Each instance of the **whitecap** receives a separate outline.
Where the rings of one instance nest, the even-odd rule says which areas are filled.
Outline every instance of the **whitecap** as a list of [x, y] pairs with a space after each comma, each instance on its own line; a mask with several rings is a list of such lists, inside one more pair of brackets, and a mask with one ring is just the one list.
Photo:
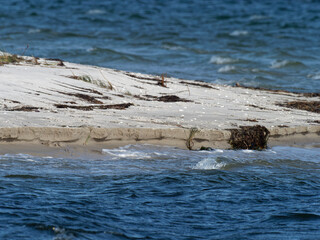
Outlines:
[[316, 73], [314, 74], [310, 74], [306, 77], [316, 80], [320, 80], [320, 73]]
[[164, 49], [176, 51], [179, 50], [184, 50], [184, 48], [180, 46], [177, 46], [165, 44], [163, 46]]
[[212, 158], [206, 158], [197, 163], [193, 168], [193, 169], [204, 170], [208, 170], [221, 169], [225, 167], [227, 163], [221, 162], [216, 162], [216, 159]]
[[228, 35], [233, 36], [243, 36], [248, 35], [248, 31], [240, 30], [236, 30], [232, 32]]
[[234, 71], [236, 68], [233, 66], [228, 65], [223, 67], [222, 67], [218, 69], [218, 72], [221, 73], [226, 73]]
[[104, 10], [98, 9], [92, 9], [88, 11], [87, 14], [92, 15], [98, 15], [106, 13]]
[[227, 64], [234, 63], [238, 61], [237, 59], [228, 58], [228, 57], [212, 56], [209, 62], [215, 64]]
[[113, 156], [114, 159], [118, 158], [133, 159], [148, 159], [152, 158], [152, 156], [146, 153], [141, 151], [137, 151], [132, 149], [127, 149], [122, 148], [118, 149], [103, 149], [102, 152], [111, 156]]
[[289, 63], [289, 61], [287, 60], [280, 61], [276, 60], [277, 61], [273, 61], [271, 64], [271, 68], [281, 68], [287, 66]]
[[41, 29], [29, 29], [28, 32], [28, 34], [32, 34], [41, 32]]
[[296, 66], [294, 67], [301, 66], [299, 67], [304, 66], [304, 64], [300, 62], [295, 61], [283, 60], [276, 60], [271, 63], [271, 68], [275, 68], [276, 69], [285, 67]]

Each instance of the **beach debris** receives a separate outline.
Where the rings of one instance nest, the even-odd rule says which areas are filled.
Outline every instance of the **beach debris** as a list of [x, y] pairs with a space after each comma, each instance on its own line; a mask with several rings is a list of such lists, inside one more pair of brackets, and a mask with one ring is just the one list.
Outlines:
[[181, 98], [175, 95], [167, 95], [165, 96], [157, 97], [156, 99], [157, 101], [166, 102], [193, 102], [190, 100], [186, 100], [188, 99]]
[[260, 125], [257, 125], [253, 126], [240, 126], [240, 129], [229, 129], [230, 133], [231, 131], [231, 136], [229, 140], [230, 146], [231, 144], [232, 149], [247, 149], [258, 150], [262, 150], [267, 148], [267, 144], [270, 133], [268, 129], [265, 127]]
[[249, 118], [246, 119], [242, 121], [256, 122], [258, 122], [258, 120], [254, 118], [251, 119]]
[[253, 87], [241, 85], [238, 81], [237, 83], [235, 83], [234, 87], [237, 87], [246, 89], [257, 90], [264, 91], [281, 94], [281, 93], [285, 95], [292, 94], [296, 94], [300, 96], [307, 97], [320, 97], [320, 93], [306, 93], [296, 92], [284, 90], [277, 90], [260, 87]]
[[23, 58], [18, 56], [15, 54], [13, 55], [5, 53], [2, 53], [2, 55], [0, 55], [0, 66], [3, 65], [8, 64], [12, 64], [19, 63], [24, 60]]
[[213, 151], [214, 149], [210, 147], [200, 146], [202, 147], [198, 150], [201, 151]]
[[[180, 83], [188, 85], [197, 86], [205, 88], [207, 88], [219, 90], [218, 88], [213, 88], [215, 87], [208, 85], [210, 84], [200, 83], [202, 84], [198, 83], [194, 83], [190, 81], [191, 82], [184, 81], [180, 81]], [[197, 80], [200, 82], [203, 82], [201, 81]]]
[[80, 93], [70, 93], [57, 91], [58, 93], [70, 96], [73, 96], [81, 99], [86, 101], [90, 103], [97, 104], [103, 104], [103, 102], [99, 100], [98, 100], [94, 97], [86, 94]]
[[283, 107], [294, 109], [296, 109], [308, 111], [318, 113], [320, 113], [320, 101], [292, 101], [290, 102], [283, 103], [279, 103], [276, 105]]
[[192, 149], [194, 145], [193, 139], [194, 139], [196, 133], [200, 131], [201, 130], [199, 130], [196, 128], [192, 128], [191, 127], [190, 132], [188, 139], [186, 141], [186, 145], [189, 150], [193, 150]]
[[158, 85], [159, 85], [163, 87], [167, 87], [166, 84], [166, 80], [165, 82], [166, 73], [165, 75], [163, 74], [162, 73], [161, 78], [158, 83]]
[[40, 112], [40, 111], [42, 108], [31, 106], [20, 106], [22, 107], [17, 107], [9, 109], [5, 109], [8, 111], [18, 111], [33, 112]]
[[103, 110], [110, 109], [123, 110], [129, 108], [129, 107], [135, 105], [132, 103], [125, 103], [121, 104], [103, 105], [92, 105], [82, 106], [76, 105], [58, 104], [54, 104], [55, 107], [60, 108], [67, 108], [80, 110], [87, 111], [91, 111], [95, 109], [99, 109]]
[[45, 60], [54, 61], [58, 62], [57, 65], [58, 66], [64, 66], [66, 65], [62, 62], [64, 61], [58, 58], [45, 58]]

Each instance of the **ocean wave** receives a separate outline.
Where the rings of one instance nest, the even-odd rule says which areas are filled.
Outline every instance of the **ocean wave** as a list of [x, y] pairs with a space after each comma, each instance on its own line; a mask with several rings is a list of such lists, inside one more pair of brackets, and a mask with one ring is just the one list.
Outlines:
[[92, 9], [88, 11], [87, 14], [92, 15], [99, 15], [107, 13], [103, 10], [99, 9]]
[[249, 34], [249, 32], [244, 30], [236, 30], [232, 32], [228, 35], [236, 37], [237, 36], [244, 36]]
[[297, 67], [301, 66], [299, 67], [306, 66], [302, 63], [297, 61], [283, 60], [276, 60], [271, 63], [271, 68], [276, 68], [274, 69], [289, 67]]
[[227, 64], [234, 63], [238, 62], [238, 59], [234, 59], [227, 57], [216, 56], [212, 56], [209, 62], [215, 64]]
[[236, 68], [234, 66], [226, 65], [226, 66], [219, 68], [218, 71], [220, 73], [226, 73], [235, 72]]
[[314, 74], [308, 74], [307, 77], [312, 79], [315, 80], [320, 80], [320, 73], [316, 73]]
[[206, 158], [197, 163], [193, 168], [193, 169], [198, 170], [208, 170], [223, 169], [227, 164], [228, 163], [222, 162], [217, 162], [215, 158]]
[[163, 44], [162, 46], [164, 49], [176, 51], [179, 50], [184, 50], [185, 48], [178, 45], [172, 44]]
[[251, 20], [260, 20], [268, 18], [266, 17], [268, 16], [260, 15], [253, 15], [248, 18]]
[[41, 32], [41, 29], [35, 28], [34, 29], [30, 29], [28, 30], [28, 34], [32, 34]]

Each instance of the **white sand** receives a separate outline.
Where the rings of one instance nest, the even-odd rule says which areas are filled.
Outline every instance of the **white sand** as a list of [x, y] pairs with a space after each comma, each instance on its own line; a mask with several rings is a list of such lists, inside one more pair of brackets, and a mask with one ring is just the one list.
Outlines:
[[[0, 141], [44, 143], [50, 145], [66, 145], [71, 142], [88, 145], [97, 143], [109, 146], [121, 145], [125, 143], [140, 143], [167, 144], [180, 147], [185, 147], [185, 142], [189, 135], [191, 127], [201, 130], [196, 136], [200, 140], [195, 143], [195, 148], [202, 146], [223, 147], [228, 147], [227, 143], [230, 133], [227, 129], [259, 124], [268, 128], [271, 132], [271, 136], [292, 136], [303, 133], [306, 139], [311, 136], [312, 141], [320, 142], [316, 134], [320, 132], [320, 125], [313, 121], [319, 120], [319, 114], [310, 112], [277, 106], [276, 103], [298, 100], [315, 101], [320, 98], [306, 98], [292, 93], [278, 93], [196, 82], [172, 78], [165, 78], [165, 87], [158, 85], [156, 80], [142, 79], [147, 78], [155, 79], [155, 76], [132, 73], [105, 68], [75, 64], [64, 62], [65, 66], [58, 66], [59, 61], [51, 61], [39, 59], [40, 66], [25, 62], [0, 66]], [[57, 108], [54, 104], [66, 104], [72, 106], [99, 106], [78, 97], [74, 94], [86, 94], [107, 105], [129, 103], [134, 104], [125, 110], [105, 109], [94, 109], [89, 111], [67, 108]], [[175, 95], [192, 102], [165, 102], [157, 101], [156, 97]], [[39, 111], [10, 111], [24, 106], [38, 107]], [[87, 82], [71, 78], [66, 76], [82, 76], [89, 75], [93, 82]], [[194, 85], [199, 84], [210, 85], [211, 89]], [[139, 100], [137, 96], [144, 98]], [[133, 75], [138, 77], [127, 76]]]

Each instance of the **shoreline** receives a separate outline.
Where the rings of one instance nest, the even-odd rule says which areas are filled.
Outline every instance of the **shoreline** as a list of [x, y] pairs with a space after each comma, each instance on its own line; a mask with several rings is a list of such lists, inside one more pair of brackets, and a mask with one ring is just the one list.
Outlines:
[[269, 138], [268, 146], [320, 143], [320, 135], [319, 94], [303, 94], [244, 87], [238, 85], [234, 87], [202, 82], [128, 72], [105, 68], [65, 62], [59, 59], [43, 59], [18, 56], [14, 58], [10, 58], [12, 62], [0, 64], [0, 153], [5, 149], [12, 153], [13, 148], [22, 149], [26, 146], [56, 148], [68, 153], [81, 148], [93, 151], [121, 146], [128, 144], [149, 144], [170, 146], [187, 149], [214, 148], [227, 149], [231, 148], [230, 141], [232, 131], [246, 127], [262, 126], [268, 134], [264, 137]]
[[[0, 154], [13, 154], [22, 153], [26, 154], [46, 156], [50, 155], [63, 157], [98, 156], [102, 154], [102, 149], [116, 148], [124, 146], [137, 144], [167, 146], [183, 149], [188, 149], [188, 142], [190, 139], [190, 129], [183, 129], [173, 128], [169, 129], [119, 128], [77, 128], [22, 127], [18, 128], [0, 128]], [[319, 134], [320, 136], [320, 126], [313, 126], [311, 127], [283, 128], [274, 128], [270, 129], [270, 135], [268, 143], [268, 147], [279, 146], [309, 147], [320, 147]], [[232, 149], [229, 142], [231, 134], [230, 130], [217, 130], [203, 129], [193, 135], [192, 142], [192, 150], [198, 150], [204, 147], [214, 149]]]

